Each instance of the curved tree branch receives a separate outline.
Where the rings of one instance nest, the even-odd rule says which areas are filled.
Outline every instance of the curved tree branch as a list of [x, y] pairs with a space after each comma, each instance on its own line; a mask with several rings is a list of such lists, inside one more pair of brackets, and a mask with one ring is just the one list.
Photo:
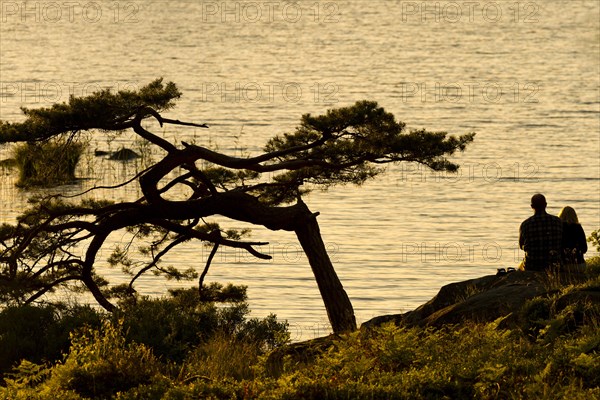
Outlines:
[[46, 285], [41, 289], [37, 291], [24, 302], [24, 306], [30, 304], [48, 292], [52, 290], [58, 286], [69, 281], [78, 280], [82, 280], [82, 276], [78, 275], [73, 275], [71, 276], [66, 276], [56, 280]]
[[136, 280], [142, 275], [149, 270], [155, 266], [161, 258], [176, 246], [190, 239], [189, 237], [180, 236], [174, 240], [155, 256], [151, 262], [145, 267], [140, 270], [130, 281], [129, 286], [129, 290], [133, 292], [133, 285]]
[[220, 244], [217, 240], [214, 244], [210, 254], [206, 262], [204, 269], [199, 278], [199, 284], [198, 288], [200, 297], [202, 298], [203, 283], [206, 275], [207, 275], [209, 269], [213, 259], [216, 254]]

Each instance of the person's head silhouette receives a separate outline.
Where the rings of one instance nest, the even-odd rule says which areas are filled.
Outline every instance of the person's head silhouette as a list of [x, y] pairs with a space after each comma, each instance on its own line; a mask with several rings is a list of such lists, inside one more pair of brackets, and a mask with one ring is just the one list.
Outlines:
[[536, 212], [543, 211], [544, 211], [547, 205], [545, 197], [543, 194], [537, 193], [532, 196], [531, 201], [531, 206]]
[[576, 213], [574, 209], [573, 208], [569, 206], [565, 206], [560, 212], [558, 216], [564, 222], [574, 224], [579, 224], [578, 218]]

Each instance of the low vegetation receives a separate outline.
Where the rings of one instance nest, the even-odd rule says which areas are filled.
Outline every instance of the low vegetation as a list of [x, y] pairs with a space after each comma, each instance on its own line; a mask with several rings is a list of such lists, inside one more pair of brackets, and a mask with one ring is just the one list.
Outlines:
[[60, 139], [37, 143], [25, 143], [17, 145], [13, 151], [14, 160], [19, 172], [19, 178], [16, 186], [25, 187], [31, 187], [35, 186], [48, 187], [55, 186], [71, 182], [76, 179], [75, 172], [78, 163], [84, 151], [86, 146], [83, 142], [70, 140], [63, 140]]
[[[342, 336], [334, 335], [290, 349], [287, 325], [270, 316], [264, 319], [249, 319], [244, 287], [212, 285], [207, 288], [209, 296], [220, 302], [202, 300], [195, 290], [175, 291], [166, 299], [139, 299], [122, 303], [121, 312], [109, 316], [83, 306], [42, 306], [4, 309], [0, 315], [0, 338], [1, 360], [12, 360], [3, 364], [4, 382], [0, 390], [0, 398], [21, 399], [193, 399], [197, 398], [268, 399], [440, 399], [444, 398], [523, 399], [557, 398], [586, 399], [600, 398], [600, 304], [588, 299], [563, 308], [556, 302], [566, 294], [582, 288], [591, 293], [600, 291], [600, 257], [588, 260], [587, 281], [558, 288], [553, 294], [531, 300], [518, 309], [520, 325], [512, 329], [502, 329], [502, 319], [486, 324], [465, 323], [437, 329], [400, 327], [391, 324]], [[218, 293], [232, 293], [230, 302]]]

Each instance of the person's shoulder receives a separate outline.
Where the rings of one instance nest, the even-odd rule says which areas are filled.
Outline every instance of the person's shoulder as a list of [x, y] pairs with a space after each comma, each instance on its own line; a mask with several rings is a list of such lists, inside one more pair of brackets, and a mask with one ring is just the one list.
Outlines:
[[547, 214], [551, 219], [557, 222], [560, 222], [562, 224], [563, 222], [559, 217], [551, 214]]
[[539, 218], [545, 220], [553, 221], [554, 222], [559, 222], [562, 226], [563, 222], [558, 216], [545, 212], [540, 214], [539, 213]]
[[554, 225], [558, 226], [558, 227], [562, 228], [564, 227], [563, 222], [558, 216], [547, 214], [550, 219]]
[[524, 226], [522, 225], [526, 225], [530, 223], [531, 223], [534, 218], [535, 215], [534, 215], [532, 216], [531, 216], [522, 221], [521, 225]]

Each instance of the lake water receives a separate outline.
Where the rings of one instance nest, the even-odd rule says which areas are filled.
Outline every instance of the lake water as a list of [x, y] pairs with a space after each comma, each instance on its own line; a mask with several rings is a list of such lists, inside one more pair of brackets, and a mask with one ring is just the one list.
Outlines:
[[[211, 125], [210, 130], [151, 126], [171, 141], [192, 140], [230, 154], [258, 154], [263, 144], [275, 134], [292, 131], [303, 113], [317, 114], [364, 99], [374, 100], [412, 127], [446, 131], [454, 135], [477, 131], [476, 141], [456, 159], [464, 166], [457, 175], [433, 173], [411, 164], [391, 166], [387, 174], [361, 187], [339, 187], [305, 198], [311, 210], [320, 212], [319, 223], [338, 273], [354, 305], [359, 323], [381, 314], [405, 312], [429, 300], [444, 284], [493, 273], [497, 267], [515, 266], [523, 256], [516, 245], [519, 223], [530, 215], [529, 200], [534, 192], [546, 193], [550, 213], [556, 214], [565, 204], [575, 207], [587, 235], [600, 227], [600, 5], [599, 1], [500, 1], [490, 2], [332, 1], [268, 2], [200, 1], [23, 2], [0, 1], [0, 120], [22, 121], [19, 107], [42, 107], [103, 88], [135, 89], [161, 76], [178, 84], [184, 95], [168, 116]], [[315, 337], [330, 331], [315, 281], [293, 234], [254, 228], [252, 238], [271, 242], [265, 249], [274, 259], [266, 263], [232, 251], [223, 251], [214, 261], [206, 281], [246, 283], [254, 316], [274, 313], [290, 322], [295, 339]], [[129, 177], [142, 167], [139, 163], [122, 164], [89, 156], [82, 161], [78, 176], [93, 178], [58, 189], [70, 193]], [[3, 169], [0, 184], [0, 222], [11, 222], [25, 206], [29, 192], [14, 189], [15, 174]], [[167, 261], [176, 266], [201, 268], [209, 251], [198, 244], [177, 249]], [[90, 139], [90, 150], [135, 147], [129, 136], [109, 140], [98, 133]], [[141, 294], [160, 295], [174, 285], [149, 276], [137, 285]], [[140, 194], [133, 185], [109, 196], [115, 199], [132, 199]], [[108, 277], [122, 282], [119, 272], [100, 267]], [[114, 234], [104, 256], [123, 238]], [[1, 146], [0, 159], [10, 157], [10, 146]], [[101, 198], [110, 194], [98, 191], [92, 195]]]

